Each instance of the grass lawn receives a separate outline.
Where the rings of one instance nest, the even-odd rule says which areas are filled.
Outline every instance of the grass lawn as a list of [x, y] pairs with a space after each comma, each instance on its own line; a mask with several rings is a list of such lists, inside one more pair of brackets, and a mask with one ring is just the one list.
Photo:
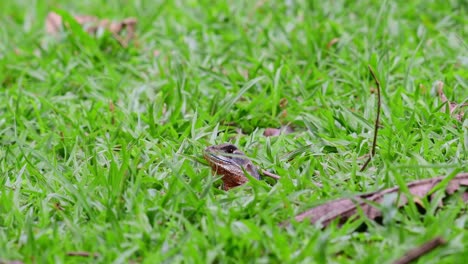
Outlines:
[[[452, 199], [439, 211], [432, 204], [426, 214], [418, 214], [411, 205], [399, 210], [391, 204], [383, 204], [383, 224], [362, 220], [324, 229], [305, 223], [295, 223], [287, 229], [277, 224], [309, 208], [335, 198], [392, 187], [400, 183], [468, 170], [468, 121], [460, 122], [441, 110], [443, 106], [433, 85], [438, 80], [445, 84], [444, 91], [449, 100], [464, 103], [468, 98], [468, 6], [464, 0], [386, 1], [246, 1], [148, 1], [47, 1], [5, 0], [0, 4], [0, 262], [51, 263], [391, 263], [413, 248], [437, 236], [442, 236], [449, 243], [420, 259], [420, 263], [461, 263], [468, 258], [468, 224], [467, 205], [460, 199]], [[257, 166], [282, 176], [278, 182], [268, 178], [225, 192], [220, 189], [220, 178], [214, 176], [201, 155], [204, 147], [231, 141], [245, 152]], [[75, 28], [55, 39], [45, 33], [45, 18], [52, 9], [110, 19], [138, 18], [137, 38], [125, 49], [108, 33], [96, 39]], [[375, 84], [367, 68], [372, 65], [382, 85], [382, 110], [377, 153], [365, 171], [358, 172], [372, 144], [376, 102]], [[265, 138], [262, 131], [289, 123], [295, 127], [295, 133]], [[368, 230], [358, 232], [354, 230], [364, 221]], [[68, 256], [80, 251], [92, 256]]]

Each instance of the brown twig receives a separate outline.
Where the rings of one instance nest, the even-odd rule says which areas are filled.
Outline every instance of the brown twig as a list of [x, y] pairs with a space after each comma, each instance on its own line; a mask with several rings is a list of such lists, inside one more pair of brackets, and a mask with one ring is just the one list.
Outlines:
[[394, 262], [394, 264], [406, 264], [416, 260], [420, 257], [428, 253], [438, 247], [446, 243], [446, 241], [441, 237], [437, 237], [433, 239], [416, 248], [409, 251], [401, 258]]
[[85, 257], [89, 257], [98, 258], [99, 256], [99, 254], [90, 252], [81, 251], [77, 251], [75, 252], [67, 252], [67, 256], [72, 256]]
[[377, 139], [378, 132], [380, 119], [381, 105], [381, 86], [379, 81], [370, 65], [368, 65], [368, 68], [374, 80], [377, 87], [377, 109], [376, 118], [374, 126], [374, 134], [372, 146], [370, 155], [366, 162], [363, 165], [360, 170], [361, 172], [364, 171], [372, 159], [375, 154], [376, 151]]
[[261, 170], [262, 174], [266, 176], [270, 177], [274, 179], [279, 180], [281, 177], [277, 175], [272, 173], [265, 170]]

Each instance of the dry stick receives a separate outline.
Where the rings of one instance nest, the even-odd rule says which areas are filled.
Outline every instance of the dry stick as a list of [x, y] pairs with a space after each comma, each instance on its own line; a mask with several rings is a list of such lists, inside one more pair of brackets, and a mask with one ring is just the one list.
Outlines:
[[380, 119], [381, 103], [381, 88], [380, 83], [373, 70], [371, 66], [369, 64], [368, 66], [369, 70], [374, 80], [377, 87], [377, 111], [376, 118], [374, 126], [374, 134], [372, 146], [371, 153], [369, 157], [365, 163], [363, 165], [360, 170], [361, 172], [364, 171], [372, 159], [375, 154], [377, 142], [377, 138], [379, 126]]
[[85, 257], [89, 257], [98, 258], [99, 256], [99, 254], [95, 253], [88, 252], [82, 251], [79, 251], [75, 252], [67, 252], [67, 256], [72, 256]]
[[261, 170], [262, 174], [266, 176], [270, 177], [274, 179], [279, 180], [281, 177], [277, 175], [272, 173], [265, 170]]
[[406, 264], [416, 260], [420, 257], [428, 253], [438, 247], [446, 243], [446, 241], [441, 237], [437, 237], [433, 239], [416, 248], [409, 251], [401, 258], [394, 262], [394, 264]]

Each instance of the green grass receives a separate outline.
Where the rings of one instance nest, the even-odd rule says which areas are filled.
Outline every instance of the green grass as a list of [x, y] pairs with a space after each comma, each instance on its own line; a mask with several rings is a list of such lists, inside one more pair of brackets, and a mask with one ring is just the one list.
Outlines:
[[[447, 245], [422, 258], [420, 263], [461, 263], [468, 258], [466, 251], [468, 247], [466, 204], [456, 198], [435, 213], [420, 215], [408, 208], [397, 210], [389, 204], [384, 216], [385, 226], [367, 221], [369, 226], [366, 232], [353, 232], [360, 222], [322, 229], [299, 222], [286, 230], [276, 225], [315, 205], [340, 196], [372, 191], [410, 181], [468, 170], [468, 128], [440, 110], [441, 104], [432, 85], [437, 80], [443, 81], [448, 99], [462, 103], [468, 100], [468, 7], [465, 1], [224, 1], [112, 1], [18, 1], [0, 2], [0, 261], [22, 260], [27, 263], [126, 263], [132, 261], [147, 263], [240, 263], [390, 263], [412, 248], [438, 235], [449, 241]], [[226, 192], [219, 190], [220, 182], [202, 161], [201, 152], [207, 145], [231, 141], [247, 153], [258, 166], [281, 175], [279, 183], [268, 179]], [[44, 34], [44, 21], [50, 6], [76, 14], [94, 15], [102, 18], [121, 19], [132, 16], [138, 19], [138, 39], [127, 49], [122, 48], [109, 34], [96, 40], [74, 28], [58, 40]], [[382, 84], [382, 127], [379, 132], [377, 155], [364, 173], [358, 171], [371, 145], [376, 99], [370, 90], [374, 85], [366, 65], [374, 67]], [[291, 122], [297, 128], [295, 133], [272, 138], [262, 137], [263, 129]], [[99, 253], [98, 259], [66, 256], [72, 250]], [[282, 97], [288, 100], [286, 108], [279, 107]], [[328, 48], [327, 43], [337, 37], [340, 41]], [[321, 190], [314, 182], [324, 183]]]

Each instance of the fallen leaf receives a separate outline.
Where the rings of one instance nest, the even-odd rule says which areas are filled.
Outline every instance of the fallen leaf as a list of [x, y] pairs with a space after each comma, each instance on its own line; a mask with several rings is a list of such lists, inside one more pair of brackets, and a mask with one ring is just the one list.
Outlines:
[[[435, 84], [437, 87], [437, 92], [443, 104], [447, 103], [449, 107], [449, 111], [452, 116], [459, 121], [460, 121], [461, 123], [464, 116], [464, 112], [460, 109], [467, 106], [468, 106], [468, 104], [458, 104], [454, 102], [450, 102], [447, 98], [443, 91], [443, 89], [444, 83], [440, 81], [436, 81]], [[441, 109], [444, 113], [446, 110], [445, 106]], [[459, 111], [458, 112], [458, 113], [455, 112]]]
[[[122, 46], [127, 47], [130, 40], [134, 38], [136, 29], [137, 19], [133, 18], [127, 18], [121, 21], [110, 21], [106, 19], [100, 20], [96, 17], [93, 16], [77, 15], [73, 17], [77, 22], [79, 24], [83, 27], [85, 31], [91, 34], [97, 34], [99, 30], [107, 30], [112, 33], [113, 36]], [[50, 12], [46, 19], [46, 32], [50, 35], [57, 35], [61, 30], [63, 26], [62, 17], [58, 14], [54, 12]], [[127, 35], [124, 37], [121, 36], [125, 30]]]
[[[371, 193], [358, 195], [351, 198], [343, 198], [331, 201], [308, 210], [296, 216], [295, 220], [299, 222], [305, 220], [310, 221], [311, 224], [320, 223], [324, 226], [326, 226], [336, 219], [339, 219], [343, 222], [356, 215], [361, 210], [369, 219], [374, 219], [382, 215], [382, 212], [376, 207], [371, 204], [376, 203], [381, 203], [385, 197], [392, 195], [399, 196], [399, 202], [398, 206], [402, 206], [406, 204], [408, 200], [404, 193], [401, 192], [399, 187], [394, 187]], [[410, 195], [417, 197], [423, 197], [429, 194], [438, 183], [446, 178], [443, 176], [434, 178], [414, 181], [407, 184]], [[448, 195], [452, 194], [462, 186], [468, 186], [468, 173], [460, 173], [453, 178], [448, 184], [445, 190]], [[465, 192], [462, 197], [466, 202], [468, 197]], [[289, 224], [286, 221], [283, 226]]]
[[263, 134], [265, 137], [269, 137], [278, 136], [282, 134], [286, 135], [294, 132], [294, 130], [291, 126], [287, 125], [286, 126], [282, 126], [282, 127], [278, 129], [276, 128], [266, 128]]

